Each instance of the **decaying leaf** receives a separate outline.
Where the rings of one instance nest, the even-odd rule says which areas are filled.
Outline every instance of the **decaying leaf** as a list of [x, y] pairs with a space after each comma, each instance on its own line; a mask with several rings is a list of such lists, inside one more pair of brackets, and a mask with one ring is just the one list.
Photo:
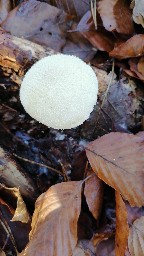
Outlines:
[[89, 172], [89, 175], [91, 175], [91, 177], [85, 181], [85, 185], [84, 192], [89, 209], [96, 220], [98, 220], [101, 212], [101, 209], [103, 201], [103, 195], [104, 185], [102, 181], [95, 175], [93, 175], [93, 172]]
[[106, 183], [112, 187], [122, 195], [132, 206], [136, 206], [140, 207], [140, 206], [144, 205], [144, 132], [142, 137], [135, 135], [129, 134], [116, 132], [112, 132], [112, 133], [105, 135], [89, 144], [86, 149], [87, 156], [92, 167], [98, 176], [100, 178]]
[[116, 256], [125, 256], [125, 252], [127, 247], [128, 238], [129, 234], [129, 229], [128, 222], [127, 209], [123, 200], [121, 196], [117, 191], [116, 194], [116, 241], [115, 248]]
[[118, 33], [127, 34], [131, 34], [134, 32], [134, 28], [133, 23], [131, 18], [131, 14], [128, 2], [124, 0], [100, 0], [102, 1], [98, 1], [98, 11], [100, 15], [103, 22], [103, 24], [106, 30], [110, 31], [114, 31], [115, 29]]
[[81, 208], [81, 196], [82, 180], [77, 182], [69, 182], [58, 184], [53, 186], [46, 192], [41, 195], [36, 201], [35, 210], [32, 221], [32, 229], [30, 233], [30, 241], [27, 246], [25, 250], [19, 255], [23, 256], [25, 255], [30, 256], [37, 256], [41, 255], [48, 256], [71, 256], [74, 249], [77, 243], [77, 223], [79, 216]]
[[35, 186], [32, 180], [21, 168], [22, 167], [18, 166], [14, 160], [10, 158], [10, 156], [6, 154], [6, 153], [1, 147], [0, 150], [0, 182], [4, 184], [8, 187], [19, 187], [20, 191], [23, 196], [33, 200], [34, 199], [36, 195], [35, 191], [36, 191]]
[[133, 12], [133, 19], [137, 24], [141, 24], [144, 28], [144, 1], [142, 0], [134, 0], [133, 3], [134, 1]]
[[131, 256], [137, 256], [135, 255], [142, 256], [144, 255], [144, 216], [141, 217], [134, 221], [134, 222], [131, 228], [130, 227], [130, 232], [128, 240], [128, 246]]
[[13, 35], [26, 38], [34, 42], [50, 47], [55, 50], [60, 51], [63, 46], [64, 46], [65, 42], [65, 35], [67, 24], [66, 26], [66, 21], [67, 15], [63, 12], [57, 8], [46, 3], [34, 0], [26, 0], [10, 12], [6, 20], [2, 24], [3, 29], [9, 32]]
[[114, 45], [114, 41], [112, 35], [107, 32], [108, 31], [98, 30], [96, 32], [95, 27], [93, 21], [93, 19], [89, 10], [82, 18], [79, 23], [77, 27], [77, 31], [79, 31], [92, 45], [102, 51], [106, 51], [109, 52], [113, 49]]
[[115, 47], [109, 54], [112, 58], [113, 57], [120, 59], [124, 59], [134, 57], [138, 57], [143, 55], [144, 53], [144, 35], [142, 34], [137, 34], [132, 37], [125, 42]]

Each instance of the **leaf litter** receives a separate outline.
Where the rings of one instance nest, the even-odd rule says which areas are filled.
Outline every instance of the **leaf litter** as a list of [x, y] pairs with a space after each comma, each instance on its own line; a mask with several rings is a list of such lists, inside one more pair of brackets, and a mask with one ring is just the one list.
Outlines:
[[[124, 255], [128, 256], [135, 255], [140, 256], [144, 254], [143, 218], [144, 192], [143, 187], [144, 154], [143, 113], [143, 83], [144, 79], [143, 60], [143, 1], [133, 1], [129, 2], [116, 0], [87, 1], [50, 1], [25, 0], [27, 1], [1, 1], [0, 9], [1, 31], [0, 63], [1, 69], [0, 92], [2, 96], [2, 103], [0, 107], [1, 164], [0, 179], [2, 186], [7, 185], [7, 190], [1, 189], [1, 206], [0, 211], [2, 219], [0, 226], [1, 233], [5, 239], [1, 242], [2, 253], [11, 251], [14, 256], [22, 251], [21, 255], [83, 255], [111, 256]], [[57, 132], [42, 125], [30, 119], [23, 110], [19, 101], [18, 92], [22, 77], [32, 64], [43, 57], [57, 52], [76, 55], [92, 65], [99, 81], [99, 92], [98, 103], [89, 119], [80, 127], [66, 131]], [[30, 219], [27, 214], [28, 224], [22, 223], [24, 213], [29, 212], [29, 216], [33, 214], [30, 233]], [[12, 191], [14, 186], [18, 198], [18, 209], [16, 209], [16, 202]], [[109, 84], [111, 73], [113, 69], [113, 81]], [[114, 200], [114, 190], [117, 194]], [[35, 210], [33, 203], [36, 199]], [[28, 210], [24, 209], [25, 204]], [[24, 227], [20, 225], [29, 225]]]

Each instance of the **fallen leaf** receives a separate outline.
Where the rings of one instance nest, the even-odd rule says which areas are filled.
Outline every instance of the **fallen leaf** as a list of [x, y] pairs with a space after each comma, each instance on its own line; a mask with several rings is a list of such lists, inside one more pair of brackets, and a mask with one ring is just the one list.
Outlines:
[[107, 87], [111, 78], [111, 72], [107, 74], [105, 71], [102, 71], [93, 67], [98, 79], [99, 87], [99, 100], [97, 105], [95, 109], [88, 120], [85, 122], [81, 128], [81, 133], [84, 138], [92, 140], [92, 138], [96, 138], [112, 131], [127, 132], [129, 133], [131, 130], [135, 130], [140, 127], [143, 114], [143, 101], [144, 93], [143, 88], [140, 89], [134, 80], [128, 78], [123, 74], [121, 74], [121, 77], [117, 80], [116, 74], [114, 74], [114, 78], [110, 85], [109, 90], [107, 96], [104, 101], [103, 106], [101, 110], [101, 102], [103, 102], [104, 96], [106, 92]]
[[114, 57], [120, 59], [124, 59], [134, 57], [142, 56], [144, 53], [144, 35], [142, 34], [137, 34], [139, 35], [135, 35], [129, 39], [125, 42], [117, 46], [109, 53], [110, 57]]
[[106, 51], [109, 52], [113, 49], [114, 45], [114, 40], [112, 40], [113, 36], [106, 31], [102, 30], [97, 30], [96, 32], [94, 25], [92, 16], [90, 11], [88, 11], [82, 18], [79, 23], [77, 27], [77, 31], [79, 31], [92, 45], [102, 51]]
[[19, 190], [20, 189], [16, 189], [16, 188], [12, 190], [15, 190], [15, 194], [17, 197], [17, 207], [15, 211], [14, 215], [11, 221], [19, 221], [23, 223], [27, 223], [31, 220], [30, 219], [26, 206], [25, 202], [24, 202]]
[[131, 228], [130, 227], [130, 232], [128, 240], [128, 245], [131, 256], [143, 256], [144, 254], [144, 216], [141, 217], [134, 221], [134, 222]]
[[77, 181], [73, 182], [68, 182], [54, 185], [46, 192], [41, 195], [37, 200], [35, 206], [35, 211], [32, 220], [32, 229], [30, 233], [30, 241], [24, 251], [19, 255], [23, 255], [37, 256], [41, 255], [46, 256], [71, 256], [74, 249], [77, 243], [77, 222], [80, 214], [81, 206], [81, 195], [82, 181]]
[[11, 221], [19, 221], [23, 223], [27, 223], [31, 220], [30, 219], [25, 203], [26, 202], [24, 202], [19, 190], [19, 188], [8, 188], [4, 186], [4, 185], [0, 183], [0, 188], [1, 192], [5, 195], [6, 199], [8, 197], [12, 199], [10, 200], [16, 201], [17, 206], [15, 210], [15, 213], [14, 213]]
[[134, 23], [141, 24], [144, 28], [144, 1], [142, 0], [135, 0], [134, 3], [133, 12], [133, 16], [132, 16], [134, 21], [136, 22]]
[[111, 31], [115, 31], [115, 29], [118, 33], [127, 34], [131, 34], [134, 32], [134, 28], [133, 23], [131, 17], [131, 13], [128, 2], [124, 0], [100, 0], [102, 1], [98, 1], [98, 11], [100, 15], [103, 22], [103, 24], [106, 30]]
[[144, 132], [142, 137], [135, 135], [129, 134], [116, 132], [112, 132], [112, 133], [105, 135], [98, 139], [90, 143], [86, 148], [87, 156], [93, 170], [95, 171], [99, 178], [112, 187], [122, 195], [124, 199], [128, 200], [131, 206], [136, 206], [140, 207], [140, 206], [144, 205]]
[[15, 210], [11, 205], [6, 202], [1, 198], [0, 199], [0, 247], [6, 252], [11, 251], [15, 252], [16, 251], [21, 252], [25, 247], [28, 242], [28, 237], [30, 230], [30, 222], [28, 223], [23, 223], [19, 221], [12, 222], [11, 220], [14, 214]]
[[88, 63], [94, 57], [96, 53], [96, 49], [94, 49], [90, 42], [86, 39], [81, 34], [80, 32], [75, 31], [77, 27], [77, 23], [75, 22], [74, 21], [71, 27], [71, 31], [68, 31], [67, 36], [67, 41], [65, 46], [63, 47], [62, 52], [65, 54], [74, 55], [80, 58], [86, 62]]
[[125, 252], [127, 247], [128, 238], [129, 234], [128, 218], [127, 209], [123, 200], [121, 196], [117, 191], [116, 193], [116, 241], [115, 248], [116, 256], [125, 256]]
[[143, 82], [144, 80], [144, 74], [142, 73], [143, 71], [143, 63], [144, 65], [143, 61], [143, 57], [141, 57], [139, 61], [139, 58], [131, 58], [128, 63], [129, 63], [130, 67], [130, 69], [133, 73], [134, 71], [135, 77], [136, 77], [142, 80]]
[[89, 209], [93, 216], [96, 220], [99, 220], [100, 215], [103, 201], [103, 199], [104, 185], [102, 181], [95, 175], [94, 175], [92, 171], [87, 174], [92, 176], [91, 177], [85, 181], [84, 196], [85, 194], [86, 199]]
[[65, 35], [67, 26], [66, 24], [67, 19], [67, 15], [63, 12], [57, 8], [46, 3], [34, 0], [26, 0], [17, 6], [16, 8], [11, 11], [5, 21], [1, 25], [3, 29], [9, 32], [13, 35], [26, 38], [32, 41], [51, 48], [57, 50], [55, 51], [60, 51], [65, 44], [66, 40], [65, 39]]

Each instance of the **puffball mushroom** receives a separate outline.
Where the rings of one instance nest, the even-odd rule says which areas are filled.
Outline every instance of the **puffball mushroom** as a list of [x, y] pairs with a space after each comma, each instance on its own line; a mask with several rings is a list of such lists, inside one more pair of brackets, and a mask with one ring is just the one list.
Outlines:
[[57, 54], [43, 58], [34, 64], [28, 71], [25, 76], [21, 85], [20, 92], [20, 99], [23, 106], [27, 113], [32, 117], [43, 124], [49, 127], [57, 129], [68, 129], [73, 128], [83, 123], [90, 115], [97, 100], [98, 87], [98, 83], [97, 78], [92, 68], [80, 59], [72, 55]]

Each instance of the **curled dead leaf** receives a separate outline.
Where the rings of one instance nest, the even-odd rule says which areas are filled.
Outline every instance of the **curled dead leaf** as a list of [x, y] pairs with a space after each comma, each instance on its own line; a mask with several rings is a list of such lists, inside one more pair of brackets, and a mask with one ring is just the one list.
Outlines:
[[93, 175], [93, 172], [90, 172], [91, 177], [85, 181], [85, 185], [84, 192], [89, 209], [92, 214], [96, 220], [98, 220], [101, 212], [101, 209], [103, 201], [103, 195], [104, 185], [102, 181], [95, 175]]
[[8, 188], [2, 184], [0, 182], [0, 192], [1, 190], [3, 194], [4, 194], [6, 198], [8, 197], [9, 199], [18, 202], [16, 203], [17, 205], [15, 211], [15, 213], [14, 213], [12, 218], [11, 221], [19, 221], [23, 223], [28, 223], [30, 220], [29, 214], [27, 210], [25, 202], [24, 202], [20, 192], [19, 189], [20, 188]]
[[92, 142], [87, 146], [86, 151], [88, 159], [94, 171], [95, 171], [99, 178], [112, 187], [122, 195], [132, 206], [136, 206], [140, 207], [140, 206], [144, 205], [144, 132], [142, 137], [135, 135], [130, 134], [115, 132], [116, 133], [112, 133], [105, 135], [98, 139]]
[[24, 251], [19, 255], [24, 256], [24, 255], [31, 256], [37, 256], [41, 255], [46, 256], [71, 256], [75, 247], [77, 243], [77, 223], [79, 216], [81, 208], [81, 195], [82, 181], [77, 181], [75, 182], [68, 182], [55, 185], [51, 187], [48, 191], [44, 193], [37, 199], [35, 207], [35, 211], [32, 220], [32, 229], [30, 233], [30, 241]]

